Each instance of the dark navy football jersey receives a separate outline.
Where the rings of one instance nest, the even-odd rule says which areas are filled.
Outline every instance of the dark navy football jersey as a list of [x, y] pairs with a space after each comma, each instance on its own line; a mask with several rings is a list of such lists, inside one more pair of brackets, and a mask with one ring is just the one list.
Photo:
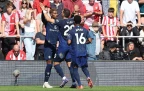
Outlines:
[[86, 47], [86, 42], [89, 37], [90, 39], [90, 36], [88, 32], [89, 31], [84, 28], [80, 26], [75, 26], [72, 30], [68, 32], [69, 36], [68, 34], [68, 39], [72, 40], [71, 41], [72, 53], [72, 55], [78, 56], [76, 57], [81, 56], [86, 56], [87, 52]]
[[56, 25], [58, 25], [60, 34], [59, 37], [60, 46], [62, 43], [63, 45], [67, 45], [67, 36], [69, 31], [74, 27], [74, 23], [73, 18], [68, 18], [70, 19], [64, 19], [60, 20], [56, 19], [55, 22]]
[[58, 39], [59, 27], [56, 25], [46, 21], [45, 17], [44, 16], [42, 12], [42, 21], [45, 25], [46, 29], [46, 37], [45, 38], [48, 43], [52, 44], [56, 44]]

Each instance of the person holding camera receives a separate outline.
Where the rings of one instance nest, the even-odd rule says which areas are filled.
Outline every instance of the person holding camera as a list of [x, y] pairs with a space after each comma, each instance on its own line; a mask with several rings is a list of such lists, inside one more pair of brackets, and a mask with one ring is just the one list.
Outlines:
[[103, 48], [105, 49], [99, 54], [99, 59], [102, 60], [123, 60], [127, 59], [124, 52], [123, 51], [118, 44], [117, 44], [113, 42], [112, 43], [111, 42], [107, 48]]

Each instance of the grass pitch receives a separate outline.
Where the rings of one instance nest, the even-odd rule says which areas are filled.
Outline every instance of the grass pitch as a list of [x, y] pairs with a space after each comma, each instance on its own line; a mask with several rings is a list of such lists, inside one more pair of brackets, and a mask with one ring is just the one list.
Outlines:
[[[0, 91], [78, 91], [80, 90], [78, 89], [72, 89], [68, 87], [61, 88], [57, 87], [51, 88], [52, 89], [42, 88], [42, 86], [0, 86]], [[85, 88], [79, 91], [143, 91], [144, 91], [144, 87], [140, 86], [96, 86], [92, 88], [92, 89], [88, 87], [83, 87]]]

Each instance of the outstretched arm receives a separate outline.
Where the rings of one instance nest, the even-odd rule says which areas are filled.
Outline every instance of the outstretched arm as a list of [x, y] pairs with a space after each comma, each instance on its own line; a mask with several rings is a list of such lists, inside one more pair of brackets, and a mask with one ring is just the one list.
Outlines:
[[55, 23], [55, 20], [49, 17], [47, 13], [47, 11], [45, 11], [45, 8], [43, 4], [41, 3], [40, 2], [40, 6], [42, 10], [42, 15], [43, 13], [45, 18], [48, 22]]

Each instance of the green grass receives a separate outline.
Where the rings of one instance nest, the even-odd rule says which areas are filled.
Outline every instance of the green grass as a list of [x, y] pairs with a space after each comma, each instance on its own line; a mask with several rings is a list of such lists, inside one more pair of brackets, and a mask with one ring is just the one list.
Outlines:
[[[68, 87], [61, 88], [57, 87], [56, 87], [49, 89], [43, 88], [40, 86], [0, 86], [0, 91], [78, 91], [80, 90], [76, 89], [72, 89]], [[92, 89], [88, 87], [84, 87], [84, 88], [85, 89], [79, 91], [143, 91], [144, 91], [144, 87], [140, 86], [96, 86], [92, 88]]]

